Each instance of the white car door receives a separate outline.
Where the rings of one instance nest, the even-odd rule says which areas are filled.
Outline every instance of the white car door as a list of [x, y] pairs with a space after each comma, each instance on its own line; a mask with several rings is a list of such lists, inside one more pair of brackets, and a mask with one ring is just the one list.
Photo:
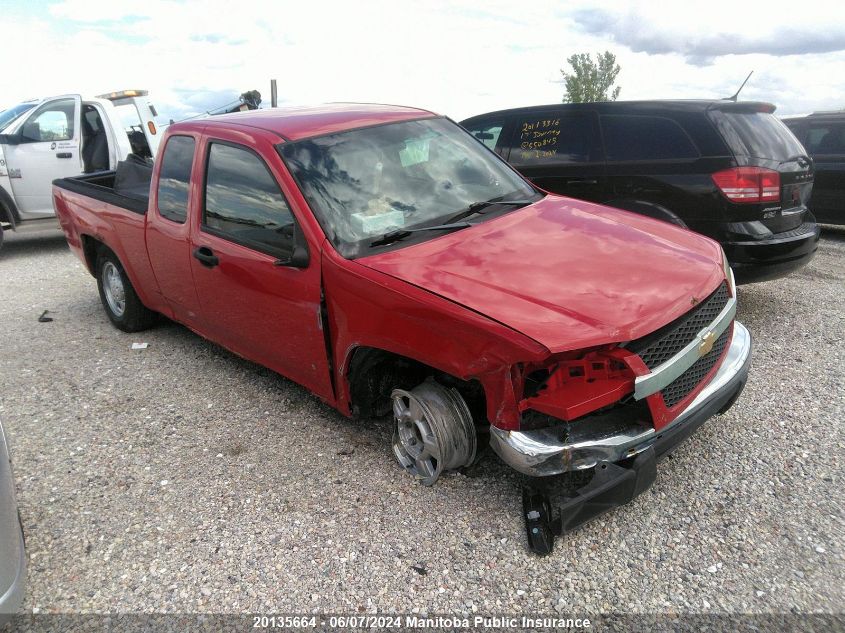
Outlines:
[[52, 216], [51, 184], [54, 179], [79, 175], [84, 172], [80, 150], [81, 124], [81, 97], [77, 95], [67, 95], [45, 101], [27, 115], [25, 120], [17, 123], [7, 133], [11, 138], [4, 148], [8, 173], [16, 204], [23, 220]]

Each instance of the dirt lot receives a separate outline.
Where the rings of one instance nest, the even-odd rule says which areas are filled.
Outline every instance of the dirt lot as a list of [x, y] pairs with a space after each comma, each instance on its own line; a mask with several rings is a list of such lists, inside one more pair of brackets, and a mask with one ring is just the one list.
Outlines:
[[[0, 350], [0, 417], [10, 439], [30, 560], [29, 611], [418, 611], [435, 613], [676, 612], [843, 612], [845, 596], [845, 229], [826, 229], [818, 256], [806, 269], [786, 279], [741, 288], [739, 316], [756, 340], [752, 373], [744, 395], [729, 413], [711, 421], [659, 468], [656, 486], [634, 502], [559, 541], [553, 555], [543, 560], [529, 553], [524, 542], [517, 478], [490, 454], [471, 472], [447, 476], [431, 489], [418, 485], [400, 470], [390, 452], [388, 423], [348, 421], [287, 380], [232, 355], [171, 322], [143, 334], [125, 335], [108, 324], [92, 280], [58, 235], [10, 237], [0, 253], [0, 321], [5, 328]], [[132, 342], [149, 342], [147, 350], [130, 350]], [[46, 308], [54, 322], [37, 322]]]

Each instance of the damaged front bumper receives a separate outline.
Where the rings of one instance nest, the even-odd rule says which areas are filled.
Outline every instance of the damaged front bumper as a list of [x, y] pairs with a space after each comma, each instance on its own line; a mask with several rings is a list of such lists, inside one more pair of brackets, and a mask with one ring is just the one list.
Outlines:
[[653, 447], [657, 457], [668, 452], [683, 441], [712, 416], [727, 410], [739, 396], [746, 382], [751, 356], [751, 338], [747, 329], [735, 320], [732, 340], [721, 366], [711, 380], [680, 415], [659, 431], [634, 423], [611, 421], [598, 422], [589, 418], [548, 428], [526, 431], [505, 431], [491, 426], [490, 443], [494, 450], [505, 462], [518, 471], [534, 477], [542, 477], [591, 468], [602, 462], [614, 463], [631, 458]]

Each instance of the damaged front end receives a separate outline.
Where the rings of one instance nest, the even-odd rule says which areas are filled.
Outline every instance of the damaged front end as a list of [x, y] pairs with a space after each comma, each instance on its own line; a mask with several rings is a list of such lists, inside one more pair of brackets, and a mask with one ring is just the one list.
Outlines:
[[[751, 338], [746, 328], [734, 320], [736, 301], [727, 283], [688, 314], [641, 341], [588, 352], [578, 357], [558, 359], [546, 368], [526, 367], [519, 409], [522, 422], [518, 431], [491, 427], [490, 443], [496, 453], [511, 467], [533, 478], [524, 491], [524, 509], [530, 544], [537, 553], [550, 553], [554, 534], [562, 534], [615, 507], [627, 503], [650, 486], [656, 475], [656, 460], [669, 452], [711, 417], [728, 409], [740, 394], [747, 379], [751, 352]], [[555, 489], [554, 475], [595, 469], [593, 479], [585, 486], [561, 497]]]

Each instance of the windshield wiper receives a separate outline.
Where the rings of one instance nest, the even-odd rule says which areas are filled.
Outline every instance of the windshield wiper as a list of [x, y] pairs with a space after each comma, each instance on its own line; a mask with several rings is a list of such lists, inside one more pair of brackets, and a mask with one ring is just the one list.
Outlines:
[[493, 199], [493, 200], [474, 202], [462, 211], [447, 219], [446, 223], [454, 222], [461, 219], [468, 217], [475, 214], [482, 214], [484, 209], [490, 206], [499, 205], [526, 205], [531, 204], [535, 201], [529, 200], [499, 200]]
[[418, 232], [437, 230], [441, 230], [448, 231], [466, 228], [473, 226], [467, 222], [452, 222], [438, 225], [408, 229], [399, 229], [388, 232], [383, 235], [369, 244], [372, 247], [386, 245], [404, 239], [413, 233]]

